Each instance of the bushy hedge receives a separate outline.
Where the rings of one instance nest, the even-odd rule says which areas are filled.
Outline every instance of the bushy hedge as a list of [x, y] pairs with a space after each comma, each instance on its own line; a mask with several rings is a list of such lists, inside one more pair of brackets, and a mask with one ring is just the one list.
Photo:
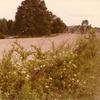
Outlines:
[[8, 53], [4, 55], [0, 63], [0, 88], [1, 100], [70, 100], [68, 99], [74, 100], [78, 100], [78, 98], [89, 97], [93, 96], [93, 90], [95, 85], [94, 82], [96, 80], [96, 76], [95, 71], [96, 67], [93, 62], [92, 60], [95, 58], [96, 52], [95, 46], [94, 42], [95, 41], [91, 42], [90, 36], [88, 40], [83, 42], [78, 42], [74, 49], [71, 49], [65, 46], [66, 47], [55, 49], [53, 47], [53, 51], [51, 51], [43, 52], [41, 49], [34, 46], [32, 48], [35, 50], [28, 51], [23, 48], [23, 47], [16, 43], [13, 47]]

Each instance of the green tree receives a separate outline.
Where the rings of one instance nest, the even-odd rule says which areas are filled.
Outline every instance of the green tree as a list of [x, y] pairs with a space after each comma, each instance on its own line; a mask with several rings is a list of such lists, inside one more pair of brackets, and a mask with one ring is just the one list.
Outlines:
[[4, 34], [7, 34], [8, 30], [7, 21], [4, 17], [3, 19], [0, 19], [0, 32]]
[[60, 33], [64, 32], [67, 28], [67, 27], [64, 23], [60, 18], [55, 16], [52, 20], [52, 25], [51, 23], [52, 29], [52, 33]]
[[50, 16], [51, 18], [50, 13], [47, 9], [44, 1], [45, 0], [26, 0], [21, 3], [21, 6], [18, 7], [18, 10], [15, 17], [15, 25], [16, 33], [20, 35], [38, 36], [39, 34], [39, 36], [42, 35], [47, 35], [51, 33]]
[[8, 35], [13, 35], [14, 31], [14, 21], [10, 20], [7, 21], [8, 31]]

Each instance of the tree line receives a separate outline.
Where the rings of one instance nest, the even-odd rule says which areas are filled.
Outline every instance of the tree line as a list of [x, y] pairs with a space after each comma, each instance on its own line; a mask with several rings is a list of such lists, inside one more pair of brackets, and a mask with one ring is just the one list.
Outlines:
[[60, 19], [62, 18], [60, 18], [47, 9], [46, 5], [44, 1], [45, 0], [24, 0], [18, 8], [15, 16], [15, 20], [14, 21], [12, 20], [8, 20], [4, 18], [2, 19], [0, 19], [0, 33], [4, 34], [2, 35], [7, 35], [7, 36], [11, 35], [26, 36], [37, 36], [48, 35], [56, 33], [60, 33], [64, 32], [67, 28], [66, 24]]
[[0, 19], [0, 33], [3, 35], [13, 35], [14, 27], [14, 21], [12, 20], [8, 20], [4, 18], [2, 19]]

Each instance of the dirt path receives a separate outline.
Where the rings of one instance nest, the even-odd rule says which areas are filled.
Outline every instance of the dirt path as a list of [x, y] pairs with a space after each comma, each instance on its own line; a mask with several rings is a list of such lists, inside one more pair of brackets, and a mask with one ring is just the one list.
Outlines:
[[8, 51], [11, 47], [12, 44], [16, 41], [20, 44], [27, 49], [30, 49], [31, 44], [32, 45], [36, 45], [37, 47], [41, 47], [43, 51], [44, 50], [47, 50], [51, 48], [52, 46], [51, 40], [52, 41], [53, 41], [56, 47], [63, 43], [65, 43], [65, 42], [71, 45], [71, 44], [75, 43], [76, 38], [80, 35], [76, 34], [68, 34], [64, 33], [62, 34], [61, 34], [57, 36], [53, 37], [49, 37], [35, 38], [27, 38], [13, 39], [1, 39], [0, 42], [0, 57], [1, 57], [3, 52], [6, 51]]

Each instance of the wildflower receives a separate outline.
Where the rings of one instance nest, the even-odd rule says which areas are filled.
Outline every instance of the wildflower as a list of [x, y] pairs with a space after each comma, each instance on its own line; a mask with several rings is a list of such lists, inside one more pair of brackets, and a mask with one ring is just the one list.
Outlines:
[[71, 85], [72, 84], [68, 84], [69, 88]]
[[46, 84], [45, 88], [49, 88], [48, 84], [47, 86]]
[[73, 78], [70, 80], [74, 81], [76, 79]]
[[73, 64], [72, 64], [74, 68], [77, 68], [77, 65]]
[[52, 80], [52, 77], [49, 77], [49, 80]]
[[56, 54], [55, 56], [54, 54], [53, 58], [57, 58]]
[[66, 71], [66, 68], [63, 68], [64, 71]]
[[90, 76], [91, 80], [92, 79], [96, 78], [94, 76]]
[[78, 80], [75, 82], [79, 83], [79, 80]]
[[41, 65], [40, 68], [43, 68], [43, 65]]
[[70, 66], [72, 63], [72, 61], [69, 61]]
[[26, 79], [29, 80], [30, 76], [28, 75], [26, 75]]
[[86, 81], [84, 81], [83, 84], [86, 84]]
[[23, 69], [22, 74], [25, 74], [27, 72], [24, 70]]
[[40, 70], [40, 68], [39, 67], [35, 67], [34, 70]]
[[74, 74], [74, 78], [75, 77], [78, 75]]

